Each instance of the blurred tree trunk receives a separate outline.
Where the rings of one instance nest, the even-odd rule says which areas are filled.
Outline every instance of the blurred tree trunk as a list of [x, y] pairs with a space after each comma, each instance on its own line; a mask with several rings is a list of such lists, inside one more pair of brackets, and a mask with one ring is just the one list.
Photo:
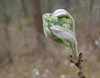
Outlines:
[[11, 22], [11, 17], [12, 16], [8, 15], [7, 11], [7, 7], [6, 2], [5, 0], [2, 0], [2, 5], [1, 10], [2, 8], [1, 13], [4, 19], [4, 28], [6, 40], [5, 38], [6, 45], [5, 43], [6, 48], [5, 46], [6, 52], [3, 54], [5, 54], [5, 58], [3, 56], [4, 59], [1, 60], [4, 60], [4, 64], [5, 64], [5, 60], [6, 60], [6, 64], [7, 63], [10, 61], [12, 61], [12, 59], [10, 47], [10, 42], [9, 29], [8, 31], [10, 20]]
[[32, 0], [33, 2], [33, 9], [34, 7], [33, 14], [34, 22], [34, 26], [37, 32], [37, 39], [38, 45], [36, 54], [37, 53], [40, 55], [44, 53], [42, 53], [44, 50], [44, 46], [45, 48], [44, 42], [45, 44], [44, 40], [45, 41], [43, 37], [43, 32], [42, 19], [41, 10], [40, 5], [40, 1], [38, 0]]
[[88, 42], [92, 43], [91, 42], [92, 37], [91, 39], [92, 36], [92, 30], [93, 24], [92, 23], [93, 19], [91, 19], [93, 12], [94, 0], [90, 0], [90, 5], [88, 6], [89, 8], [89, 17], [88, 21], [89, 19], [88, 24], [88, 38], [89, 36]]
[[[99, 6], [99, 19], [100, 21], [100, 5]], [[100, 26], [100, 22], [99, 21], [99, 26]], [[99, 5], [100, 3], [100, 1], [100, 0], [99, 1]]]
[[42, 18], [40, 5], [40, 1], [38, 0], [32, 0], [33, 2], [33, 8], [34, 8], [33, 12], [34, 24], [35, 27], [39, 34], [43, 34], [42, 22]]
[[[26, 0], [21, 0], [22, 9], [24, 13], [24, 16], [26, 17], [30, 16], [28, 14], [28, 10], [26, 4]], [[27, 37], [25, 33], [26, 33], [24, 29], [23, 31], [23, 26], [21, 25], [21, 21], [19, 19], [18, 23], [19, 21], [19, 27], [23, 33], [23, 35], [25, 42], [24, 46], [27, 48]]]
[[21, 0], [22, 8], [23, 12], [24, 10], [25, 17], [28, 17], [28, 13], [26, 4], [25, 0]]

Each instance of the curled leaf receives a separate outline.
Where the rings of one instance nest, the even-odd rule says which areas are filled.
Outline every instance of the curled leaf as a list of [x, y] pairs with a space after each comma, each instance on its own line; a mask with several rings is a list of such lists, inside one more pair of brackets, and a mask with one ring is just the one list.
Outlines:
[[50, 28], [54, 35], [63, 40], [65, 44], [71, 48], [73, 52], [74, 57], [77, 58], [78, 56], [77, 46], [77, 42], [75, 36], [75, 34], [71, 31], [67, 29], [61, 27], [55, 26], [54, 26], [50, 27]]
[[76, 59], [78, 57], [77, 44], [76, 38], [75, 35], [75, 30], [74, 25], [75, 27], [74, 21], [72, 17], [66, 10], [62, 9], [59, 9], [55, 11], [51, 14], [52, 13], [47, 13], [43, 15], [43, 27], [45, 36], [49, 39], [51, 39], [56, 42], [59, 43], [65, 44], [71, 48], [73, 53], [72, 53]]

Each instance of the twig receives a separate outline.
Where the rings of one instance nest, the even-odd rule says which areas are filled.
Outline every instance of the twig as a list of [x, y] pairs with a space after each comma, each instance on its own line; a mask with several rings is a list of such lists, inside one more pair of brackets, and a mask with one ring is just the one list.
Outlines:
[[75, 65], [79, 70], [78, 74], [79, 78], [86, 78], [85, 73], [84, 75], [84, 71], [82, 65], [83, 60], [82, 59], [82, 55], [83, 57], [82, 53], [80, 53], [78, 59], [73, 58], [71, 54], [70, 57], [70, 62], [75, 64]]

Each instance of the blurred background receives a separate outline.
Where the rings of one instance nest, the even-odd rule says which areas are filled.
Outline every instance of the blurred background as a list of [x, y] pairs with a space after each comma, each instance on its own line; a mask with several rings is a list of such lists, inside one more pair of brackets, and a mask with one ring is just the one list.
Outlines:
[[78, 78], [77, 74], [78, 70], [76, 67], [69, 64], [69, 60], [68, 58], [71, 53], [71, 50], [63, 45], [62, 44], [58, 44], [52, 41], [45, 38], [44, 35], [43, 31], [42, 20], [41, 18], [43, 13], [51, 13], [57, 9], [64, 9], [68, 11], [73, 17], [75, 21], [75, 26], [79, 52], [83, 52], [83, 56], [84, 62], [83, 64], [84, 70], [88, 78], [100, 78], [100, 0], [0, 0], [0, 78]]

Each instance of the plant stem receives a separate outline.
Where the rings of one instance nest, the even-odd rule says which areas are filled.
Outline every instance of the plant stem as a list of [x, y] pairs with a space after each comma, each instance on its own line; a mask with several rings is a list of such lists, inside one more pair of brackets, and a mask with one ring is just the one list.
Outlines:
[[86, 78], [85, 73], [84, 75], [84, 71], [81, 63], [79, 66], [77, 66], [79, 70], [78, 74], [79, 78]]
[[75, 65], [79, 70], [78, 74], [79, 78], [86, 78], [85, 73], [84, 75], [84, 71], [82, 65], [83, 60], [82, 59], [82, 55], [83, 57], [82, 53], [80, 53], [78, 59], [73, 58], [71, 54], [70, 58], [70, 62], [75, 64]]

